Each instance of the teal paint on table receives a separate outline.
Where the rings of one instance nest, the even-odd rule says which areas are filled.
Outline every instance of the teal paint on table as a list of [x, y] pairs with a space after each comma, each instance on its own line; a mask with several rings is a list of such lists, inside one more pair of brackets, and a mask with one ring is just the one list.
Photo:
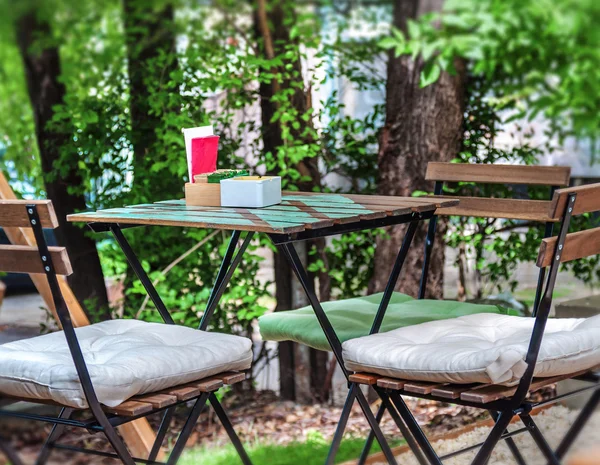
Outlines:
[[[254, 226], [255, 223], [242, 217], [236, 218], [220, 217], [212, 215], [193, 216], [179, 213], [171, 214], [172, 213], [153, 212], [151, 216], [146, 213], [137, 213], [129, 210], [126, 212], [111, 212], [103, 211], [78, 214], [77, 216], [88, 222], [113, 222], [118, 223], [120, 219], [124, 224], [129, 220], [141, 219], [152, 220], [178, 221], [182, 222], [203, 224], [204, 223], [215, 223], [214, 219], [225, 225], [242, 226]], [[287, 222], [284, 226], [291, 226]]]
[[323, 194], [318, 193], [309, 196], [307, 195], [299, 195], [287, 194], [282, 196], [282, 200], [293, 201], [300, 201], [304, 202], [309, 200], [313, 200], [319, 202], [337, 203], [346, 204], [354, 204], [359, 205], [351, 199], [340, 194]]

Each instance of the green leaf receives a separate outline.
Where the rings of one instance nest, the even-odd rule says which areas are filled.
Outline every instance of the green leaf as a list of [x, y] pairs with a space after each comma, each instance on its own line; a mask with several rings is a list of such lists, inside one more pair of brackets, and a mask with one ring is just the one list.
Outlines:
[[395, 38], [391, 37], [385, 37], [378, 42], [378, 46], [385, 49], [389, 49], [397, 47], [399, 45], [399, 41]]
[[441, 67], [435, 62], [431, 61], [426, 63], [421, 73], [420, 78], [420, 87], [423, 88], [429, 86], [437, 81], [441, 74]]

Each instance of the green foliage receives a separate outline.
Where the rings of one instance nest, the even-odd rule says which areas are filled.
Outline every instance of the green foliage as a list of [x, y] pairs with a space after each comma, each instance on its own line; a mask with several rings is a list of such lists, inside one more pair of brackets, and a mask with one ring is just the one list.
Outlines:
[[[251, 4], [223, 0], [201, 3], [184, 0], [175, 1], [175, 23], [166, 20], [163, 26], [177, 32], [177, 48], [174, 56], [162, 53], [144, 62], [150, 117], [159, 117], [145, 161], [133, 156], [134, 129], [130, 117], [131, 90], [128, 70], [126, 32], [122, 2], [115, 0], [46, 0], [40, 14], [49, 20], [53, 34], [52, 44], [38, 43], [37, 47], [56, 44], [60, 52], [63, 81], [67, 91], [64, 103], [56, 107], [51, 129], [70, 134], [54, 172], [76, 166], [84, 182], [69, 189], [85, 194], [91, 210], [182, 197], [187, 172], [181, 128], [212, 123], [220, 137], [219, 168], [246, 168], [259, 173], [272, 172], [283, 176], [285, 188], [296, 189], [311, 178], [297, 169], [301, 161], [316, 158], [322, 178], [335, 177], [342, 187], [334, 190], [374, 192], [376, 177], [377, 132], [382, 122], [382, 106], [376, 106], [363, 118], [350, 118], [337, 91], [301, 111], [292, 103], [295, 90], [318, 96], [318, 90], [344, 80], [346, 89], [383, 90], [385, 79], [374, 64], [380, 57], [376, 39], [347, 39], [343, 33], [352, 26], [352, 19], [338, 17], [326, 3], [314, 13], [286, 2], [285, 23], [292, 37], [273, 58], [266, 58], [261, 40], [255, 37]], [[182, 228], [151, 227], [128, 230], [126, 235], [177, 322], [195, 327], [199, 322], [230, 234]], [[0, 136], [7, 147], [6, 155], [12, 180], [27, 181], [35, 187], [35, 195], [44, 196], [29, 101], [14, 30], [15, 14], [5, 15], [0, 26]], [[255, 239], [220, 303], [212, 325], [219, 330], [248, 335], [253, 322], [269, 305], [270, 283], [257, 279], [265, 242]], [[334, 294], [344, 296], [364, 292], [372, 270], [371, 234], [357, 234], [332, 243], [326, 250], [327, 261], [339, 271], [331, 278]], [[97, 236], [105, 276], [124, 281], [126, 292], [124, 316], [158, 320], [158, 313], [129, 269], [119, 248], [108, 236]], [[274, 153], [262, 149], [259, 84], [275, 81], [293, 83], [282, 87], [271, 99], [278, 106], [272, 119], [282, 127], [283, 144]], [[158, 0], [147, 6], [152, 15], [167, 3]], [[301, 73], [294, 65], [298, 58], [312, 66]], [[11, 11], [9, 2], [3, 1], [2, 10]], [[322, 34], [322, 22], [327, 21], [327, 35]], [[177, 67], [169, 68], [175, 58]]]
[[421, 57], [426, 63], [422, 79], [423, 87], [435, 82], [441, 70], [455, 72], [454, 64], [457, 58], [468, 60], [472, 74], [494, 82], [493, 97], [498, 108], [509, 106], [515, 110], [511, 119], [532, 118], [541, 113], [552, 122], [550, 131], [563, 136], [571, 134], [596, 140], [600, 126], [600, 116], [597, 111], [600, 101], [600, 31], [597, 26], [600, 16], [600, 3], [595, 0], [446, 0], [443, 12], [423, 16], [417, 21], [409, 21], [407, 38], [399, 30], [383, 42], [383, 46], [394, 49], [397, 55], [408, 54]]
[[[600, 3], [593, 0], [508, 0], [446, 0], [443, 12], [424, 15], [416, 21], [409, 21], [406, 35], [394, 28], [391, 35], [380, 42], [380, 46], [392, 50], [397, 55], [409, 55], [424, 62], [420, 85], [424, 87], [436, 82], [442, 71], [455, 73], [456, 60], [466, 60], [469, 74], [462, 146], [457, 162], [472, 163], [510, 163], [535, 164], [541, 154], [553, 152], [553, 137], [562, 142], [567, 135], [596, 140], [600, 129], [600, 118], [597, 111], [600, 95], [600, 33], [596, 25], [600, 15]], [[464, 254], [474, 257], [478, 281], [476, 296], [507, 287], [513, 292], [518, 284], [513, 274], [519, 263], [535, 261], [544, 226], [523, 222], [480, 219], [451, 218], [447, 244], [465, 252], [459, 255], [457, 264], [464, 265]], [[514, 186], [493, 185], [481, 186], [460, 183], [449, 188], [450, 192], [464, 195], [548, 200], [548, 189], [516, 190]], [[584, 282], [594, 284], [599, 281], [598, 259], [594, 258], [566, 264]], [[506, 148], [496, 143], [496, 137], [503, 124], [518, 121], [516, 129], [521, 142], [512, 148]], [[542, 114], [548, 124], [541, 144], [536, 145], [532, 130], [524, 130], [520, 125], [523, 120], [531, 120]], [[592, 227], [598, 222], [592, 217], [580, 217], [573, 222], [572, 230]]]

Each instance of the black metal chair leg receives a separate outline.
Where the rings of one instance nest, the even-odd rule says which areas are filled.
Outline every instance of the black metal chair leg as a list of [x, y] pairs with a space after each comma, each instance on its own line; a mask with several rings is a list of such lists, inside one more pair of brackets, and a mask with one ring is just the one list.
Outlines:
[[160, 451], [162, 444], [170, 426], [172, 421], [173, 416], [175, 412], [175, 407], [165, 410], [165, 411], [158, 430], [156, 436], [153, 446], [148, 457], [148, 461], [155, 461]]
[[377, 421], [370, 408], [370, 406], [367, 400], [356, 384], [352, 383], [356, 390], [356, 398], [376, 438], [389, 465], [397, 465], [397, 463], [389, 445], [383, 434]]
[[125, 444], [122, 440], [118, 435], [114, 427], [108, 423], [102, 425], [104, 428], [104, 433], [113, 448], [121, 461], [125, 465], [135, 465], [135, 462], [128, 450]]
[[[515, 442], [513, 438], [510, 437], [506, 439], [506, 444], [518, 465], [527, 465]], [[496, 411], [489, 411], [490, 415], [491, 415], [495, 422], [497, 422], [499, 415]], [[504, 433], [508, 433], [507, 429]]]
[[556, 456], [554, 452], [547, 442], [531, 416], [523, 414], [520, 417], [522, 421], [527, 428], [532, 437], [536, 443], [538, 447], [544, 455], [548, 461], [550, 465], [560, 465], [560, 459]]
[[390, 398], [418, 444], [431, 465], [443, 465], [438, 455], [435, 451], [414, 417], [406, 405], [399, 393], [390, 394]]
[[[53, 447], [56, 442], [65, 429], [65, 425], [58, 424], [54, 424], [49, 435], [38, 456], [36, 460], [35, 465], [45, 465], [51, 453]], [[73, 409], [68, 408], [64, 407], [61, 411], [58, 418], [63, 418], [67, 419], [72, 415]]]
[[[366, 441], [358, 461], [357, 465], [364, 465], [369, 455], [375, 436], [372, 430], [370, 430]], [[384, 402], [383, 401], [379, 408], [375, 417], [378, 424], [380, 424], [386, 409]]]
[[185, 424], [179, 435], [179, 436], [167, 461], [167, 465], [175, 465], [179, 459], [181, 455], [189, 437], [192, 433], [200, 415], [206, 404], [209, 394], [204, 392], [196, 401], [189, 414]]
[[214, 393], [210, 393], [209, 400], [216, 414], [226, 431], [243, 464], [246, 465], [253, 465], [239, 437], [235, 431], [227, 414], [218, 400]]
[[474, 459], [471, 465], [486, 465], [490, 458], [493, 450], [500, 440], [506, 429], [509, 425], [514, 415], [512, 411], [504, 411], [499, 414], [495, 425]]
[[600, 400], [600, 390], [596, 390], [592, 395], [571, 427], [556, 450], [555, 454], [560, 459], [564, 458], [566, 454], [594, 412]]
[[352, 408], [356, 399], [355, 389], [359, 389], [355, 385], [351, 385], [339, 420], [336, 429], [325, 463], [327, 465], [333, 465], [343, 437]]
[[379, 394], [383, 402], [399, 429], [407, 444], [421, 465], [428, 465], [428, 462], [425, 456], [424, 456], [415, 439], [408, 428], [406, 424], [402, 419], [395, 408], [391, 403], [388, 395], [378, 391]]

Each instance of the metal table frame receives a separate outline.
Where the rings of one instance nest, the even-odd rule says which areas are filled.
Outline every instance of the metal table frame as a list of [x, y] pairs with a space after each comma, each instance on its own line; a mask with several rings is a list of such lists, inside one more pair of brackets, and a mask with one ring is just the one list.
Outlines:
[[[384, 437], [379, 425], [380, 418], [375, 417], [364, 394], [353, 384], [349, 382], [349, 374], [344, 365], [342, 353], [342, 345], [317, 296], [312, 282], [293, 244], [300, 241], [346, 233], [408, 223], [408, 227], [401, 247], [398, 253], [372, 326], [371, 334], [379, 330], [419, 222], [431, 219], [435, 213], [435, 208], [429, 210], [351, 223], [336, 224], [332, 226], [293, 233], [266, 233], [271, 241], [289, 262], [305, 293], [331, 348], [332, 352], [349, 384], [349, 391], [343, 415], [336, 431], [327, 463], [333, 460], [341, 439], [353, 402], [358, 402], [389, 464], [395, 464], [393, 453]], [[216, 278], [204, 313], [198, 329], [205, 330], [224, 292], [254, 235], [254, 231], [248, 231], [240, 247], [237, 247], [243, 231], [234, 229]], [[124, 253], [131, 266], [166, 323], [172, 322], [169, 313], [148, 276], [123, 233], [123, 229], [142, 226], [138, 224], [93, 222], [87, 225], [95, 232], [111, 232]], [[407, 427], [393, 408], [388, 408], [415, 454], [419, 454], [419, 448]], [[390, 399], [384, 394], [380, 394], [383, 403], [391, 407]], [[157, 434], [164, 435], [162, 424]], [[164, 415], [169, 415], [169, 408]]]

